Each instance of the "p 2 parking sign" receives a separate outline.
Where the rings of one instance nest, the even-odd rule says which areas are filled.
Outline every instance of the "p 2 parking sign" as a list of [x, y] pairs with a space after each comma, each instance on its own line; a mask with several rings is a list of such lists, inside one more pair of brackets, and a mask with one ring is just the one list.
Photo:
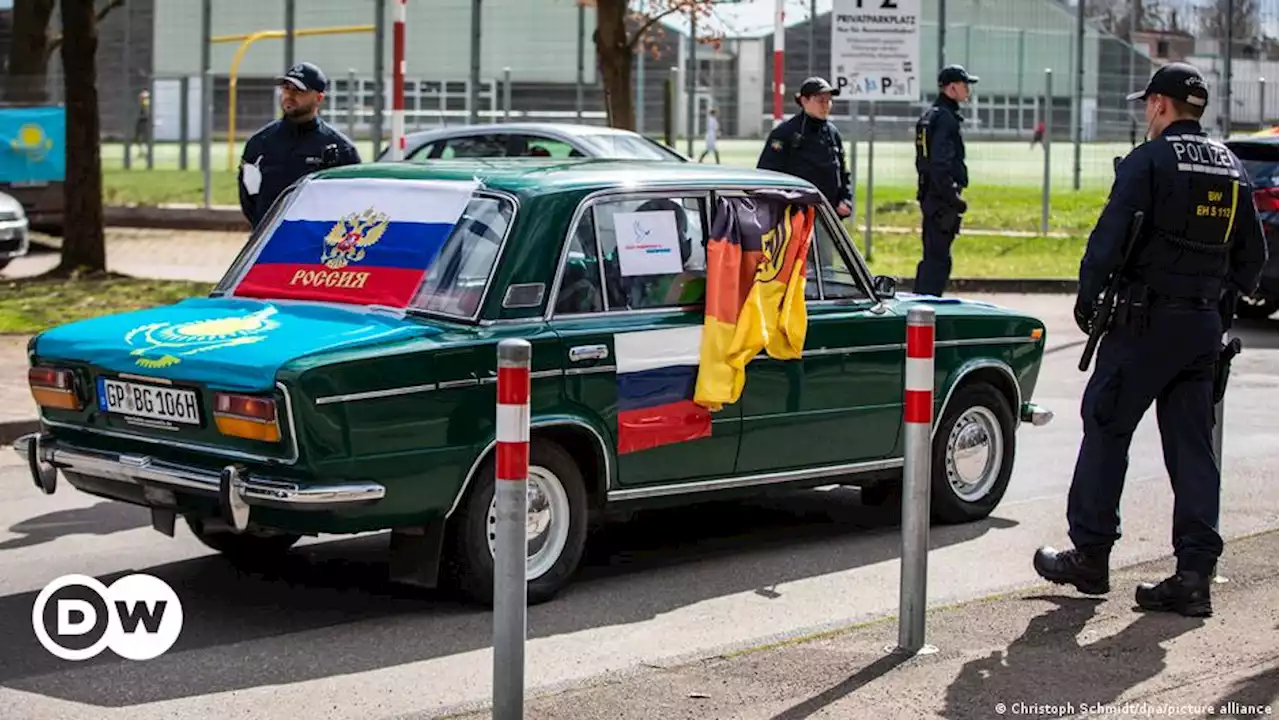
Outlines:
[[38, 640], [48, 652], [64, 660], [75, 661], [92, 659], [108, 648], [123, 659], [148, 660], [160, 656], [171, 648], [181, 634], [183, 615], [180, 599], [168, 584], [152, 575], [133, 574], [118, 579], [109, 586], [92, 577], [72, 574], [59, 577], [44, 587], [35, 600], [32, 610], [32, 626]]

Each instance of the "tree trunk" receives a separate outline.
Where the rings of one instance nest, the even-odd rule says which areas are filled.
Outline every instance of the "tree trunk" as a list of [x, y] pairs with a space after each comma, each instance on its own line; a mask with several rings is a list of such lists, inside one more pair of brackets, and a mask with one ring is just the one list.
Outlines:
[[633, 51], [627, 41], [626, 19], [628, 8], [628, 0], [600, 0], [596, 3], [597, 19], [597, 29], [595, 33], [596, 54], [602, 80], [609, 123], [612, 127], [630, 130], [635, 129], [635, 113], [632, 90], [632, 71]]
[[48, 28], [54, 5], [54, 0], [15, 0], [13, 7], [12, 34], [8, 62], [8, 77], [5, 84], [4, 97], [8, 103], [44, 104], [48, 102], [47, 82], [48, 66]]
[[66, 114], [66, 170], [64, 187], [65, 217], [61, 262], [55, 273], [68, 274], [77, 270], [85, 274], [101, 272], [106, 269], [102, 191], [99, 106], [96, 85], [96, 53], [98, 41], [97, 22], [93, 0], [61, 0], [61, 11], [64, 39], [60, 49], [63, 67]]

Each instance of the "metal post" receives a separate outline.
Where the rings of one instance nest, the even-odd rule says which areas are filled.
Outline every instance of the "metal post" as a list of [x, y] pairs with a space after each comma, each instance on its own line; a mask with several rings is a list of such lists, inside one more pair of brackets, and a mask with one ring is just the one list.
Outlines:
[[[132, 80], [130, 51], [131, 39], [131, 4], [126, 4], [122, 12], [123, 28], [122, 57], [122, 74], [126, 91], [127, 107], [133, 108], [138, 101]], [[127, 113], [122, 113], [124, 124], [124, 147], [123, 168], [127, 170], [131, 169], [132, 163], [133, 137]]]
[[1234, 0], [1226, 0], [1226, 37], [1224, 91], [1223, 132], [1223, 137], [1230, 136], [1232, 125], [1232, 66], [1234, 35]]
[[816, 0], [810, 0], [810, 10], [809, 17], [807, 67], [807, 75], [812, 76], [815, 74], [816, 23]]
[[511, 67], [504, 67], [503, 74], [503, 123], [510, 123], [512, 91], [511, 84]]
[[386, 105], [385, 56], [386, 28], [385, 0], [372, 0], [375, 7], [375, 41], [374, 64], [375, 91], [373, 116], [371, 120], [371, 136], [373, 144], [373, 156], [375, 157], [382, 151], [383, 139], [383, 117]]
[[578, 5], [577, 16], [577, 51], [576, 72], [575, 107], [577, 122], [581, 124], [584, 108], [584, 84], [585, 62], [584, 58], [585, 50], [585, 3], [580, 1]]
[[946, 65], [946, 44], [945, 40], [946, 32], [946, 0], [938, 0], [939, 7], [938, 16], [938, 64], [939, 70]]
[[1266, 106], [1265, 102], [1266, 94], [1266, 77], [1259, 77], [1259, 124], [1260, 128], [1265, 127], [1266, 123]]
[[1073, 188], [1078, 191], [1081, 186], [1081, 165], [1083, 113], [1084, 65], [1085, 1], [1077, 2], [1075, 69], [1076, 81], [1074, 119], [1074, 137]]
[[774, 18], [774, 37], [772, 79], [773, 113], [773, 126], [775, 127], [783, 121], [783, 96], [785, 87], [784, 76], [785, 30], [785, 0], [776, 0]]
[[405, 56], [406, 34], [406, 12], [407, 0], [396, 0], [393, 28], [393, 53], [392, 68], [393, 78], [391, 132], [391, 145], [389, 155], [391, 161], [400, 161], [404, 159], [406, 148], [404, 103], [405, 99], [405, 80], [406, 60]]
[[357, 89], [357, 80], [355, 68], [351, 68], [348, 72], [348, 82], [347, 86], [348, 102], [348, 137], [355, 139], [356, 115], [356, 109], [359, 96]]
[[481, 54], [481, 37], [482, 33], [481, 22], [482, 18], [481, 9], [481, 0], [472, 0], [471, 27], [472, 32], [470, 57], [471, 63], [468, 87], [468, 114], [470, 123], [475, 125], [478, 121]]
[[190, 86], [189, 77], [184, 75], [179, 81], [180, 106], [179, 149], [179, 170], [188, 170], [189, 142], [190, 102], [189, 98]]
[[637, 43], [635, 85], [635, 131], [643, 135], [645, 126], [645, 104], [646, 100], [645, 83], [645, 73], [646, 57], [642, 41]]
[[927, 566], [929, 542], [931, 471], [931, 437], [933, 410], [935, 310], [926, 304], [910, 308], [907, 315], [905, 385], [904, 392], [904, 440], [905, 444], [902, 501], [900, 595], [898, 648], [909, 653], [929, 653], [937, 651], [924, 643], [927, 600]]
[[202, 37], [201, 60], [202, 65], [201, 86], [201, 166], [203, 173], [203, 202], [206, 209], [211, 205], [212, 180], [211, 173], [211, 157], [214, 114], [213, 113], [213, 72], [211, 68], [212, 0], [202, 0]]
[[690, 25], [689, 48], [686, 69], [687, 80], [686, 119], [686, 153], [689, 157], [693, 157], [693, 138], [696, 133], [696, 102], [695, 91], [697, 84], [697, 72], [698, 68], [697, 49], [696, 6], [691, 6], [689, 12]]
[[665, 144], [674, 150], [676, 146], [676, 136], [677, 100], [679, 92], [679, 68], [671, 67], [665, 84], [664, 101], [664, 124]]
[[876, 114], [874, 100], [869, 103], [868, 134], [868, 175], [866, 185], [866, 198], [864, 248], [867, 263], [872, 261], [873, 183], [874, 171], [875, 118]]
[[292, 67], [295, 63], [295, 41], [296, 19], [296, 0], [285, 0], [285, 35], [284, 42], [285, 62], [284, 64], [286, 68]]
[[1042, 117], [1045, 124], [1045, 130], [1042, 145], [1044, 155], [1042, 189], [1042, 205], [1041, 234], [1047, 236], [1049, 224], [1050, 196], [1051, 147], [1053, 106], [1052, 75], [1052, 68], [1045, 68], [1045, 91], [1043, 104]]
[[493, 678], [493, 717], [497, 720], [518, 720], [523, 717], [524, 671], [524, 652], [527, 633], [527, 494], [529, 453], [531, 344], [524, 339], [507, 339], [500, 342], [497, 349], [498, 375], [497, 379], [495, 504], [496, 516], [494, 561]]

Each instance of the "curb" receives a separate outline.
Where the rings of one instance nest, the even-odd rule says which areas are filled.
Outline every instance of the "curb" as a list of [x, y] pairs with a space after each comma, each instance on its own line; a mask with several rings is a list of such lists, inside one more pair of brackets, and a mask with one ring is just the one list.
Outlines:
[[242, 232], [247, 233], [252, 229], [238, 208], [168, 207], [144, 206], [106, 206], [104, 210], [104, 222], [107, 226], [181, 230], [196, 230]]
[[17, 438], [24, 435], [41, 431], [41, 424], [39, 419], [34, 419], [13, 420], [0, 422], [0, 445], [12, 445]]

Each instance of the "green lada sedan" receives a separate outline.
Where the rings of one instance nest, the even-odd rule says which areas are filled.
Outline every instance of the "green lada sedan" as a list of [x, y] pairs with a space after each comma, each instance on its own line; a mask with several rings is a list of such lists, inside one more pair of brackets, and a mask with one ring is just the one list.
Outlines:
[[[449, 586], [484, 604], [492, 600], [497, 343], [522, 337], [532, 344], [528, 513], [529, 602], [547, 601], [572, 578], [593, 524], [647, 507], [747, 495], [781, 487], [860, 485], [868, 497], [888, 496], [902, 475], [906, 319], [908, 308], [926, 302], [937, 311], [931, 509], [937, 522], [969, 522], [989, 515], [1011, 479], [1019, 423], [1047, 423], [1052, 413], [1031, 403], [1044, 350], [1045, 325], [1034, 317], [987, 303], [897, 293], [892, 278], [872, 276], [830, 206], [805, 181], [764, 171], [657, 162], [525, 159], [358, 165], [318, 172], [285, 191], [210, 296], [58, 326], [31, 339], [30, 388], [41, 410], [42, 430], [16, 442], [37, 487], [52, 494], [61, 478], [81, 492], [150, 508], [154, 528], [172, 537], [179, 516], [200, 541], [238, 563], [263, 563], [284, 555], [303, 536], [388, 531], [391, 579], [423, 587]], [[737, 381], [719, 382], [731, 359], [722, 349], [753, 334], [769, 337], [767, 352], [739, 343]], [[794, 254], [749, 303], [733, 291], [764, 282], [766, 268], [788, 251]], [[718, 383], [719, 400], [705, 403], [698, 395]]]

